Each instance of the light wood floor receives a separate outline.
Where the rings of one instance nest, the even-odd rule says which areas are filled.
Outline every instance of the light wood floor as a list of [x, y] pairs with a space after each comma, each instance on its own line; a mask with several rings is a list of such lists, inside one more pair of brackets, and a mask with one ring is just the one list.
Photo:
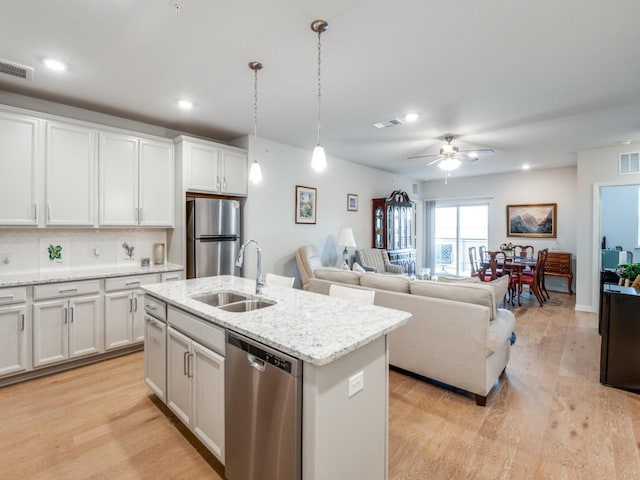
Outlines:
[[[472, 397], [450, 391], [391, 371], [390, 375], [389, 479], [640, 479], [640, 395], [599, 385], [599, 339], [596, 315], [574, 312], [572, 296], [552, 292], [552, 299], [542, 309], [526, 297], [522, 307], [515, 308], [518, 336], [506, 374], [488, 398], [487, 407], [477, 407]], [[0, 479], [38, 480], [43, 479], [223, 479], [223, 468], [149, 392], [143, 382], [142, 353], [136, 353], [97, 364], [0, 389]]]

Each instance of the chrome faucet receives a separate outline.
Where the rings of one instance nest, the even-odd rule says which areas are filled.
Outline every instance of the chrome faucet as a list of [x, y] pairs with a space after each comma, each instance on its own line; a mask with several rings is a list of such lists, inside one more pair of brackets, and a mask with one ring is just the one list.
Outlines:
[[256, 246], [257, 258], [257, 265], [256, 288], [256, 294], [260, 294], [262, 288], [265, 284], [262, 275], [262, 257], [261, 248], [256, 240], [247, 240], [241, 247], [238, 254], [236, 261], [235, 266], [240, 268], [243, 266], [244, 258], [244, 253], [245, 247], [252, 243]]

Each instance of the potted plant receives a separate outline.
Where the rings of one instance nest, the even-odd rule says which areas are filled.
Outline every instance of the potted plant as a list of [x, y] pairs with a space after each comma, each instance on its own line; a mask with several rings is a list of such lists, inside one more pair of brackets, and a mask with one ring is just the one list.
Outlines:
[[619, 264], [616, 268], [616, 272], [620, 278], [619, 285], [629, 286], [632, 281], [640, 274], [640, 263], [630, 263], [626, 264]]

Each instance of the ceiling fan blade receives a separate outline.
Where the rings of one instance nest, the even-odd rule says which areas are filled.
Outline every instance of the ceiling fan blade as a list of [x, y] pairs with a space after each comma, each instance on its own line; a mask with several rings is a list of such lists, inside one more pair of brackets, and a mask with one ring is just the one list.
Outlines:
[[460, 150], [458, 153], [474, 158], [491, 155], [495, 154], [495, 150], [486, 148], [484, 149], [476, 149]]
[[458, 154], [454, 155], [453, 158], [460, 160], [466, 163], [472, 163], [478, 161], [478, 156], [472, 157], [464, 153], [458, 152]]
[[406, 157], [409, 159], [430, 158], [435, 157], [440, 157], [440, 155], [438, 154], [423, 154], [421, 155], [417, 155]]
[[[438, 155], [436, 159], [435, 159], [430, 162], [426, 163], [426, 166], [430, 166], [435, 164], [444, 159]], [[433, 156], [432, 154], [431, 156]]]

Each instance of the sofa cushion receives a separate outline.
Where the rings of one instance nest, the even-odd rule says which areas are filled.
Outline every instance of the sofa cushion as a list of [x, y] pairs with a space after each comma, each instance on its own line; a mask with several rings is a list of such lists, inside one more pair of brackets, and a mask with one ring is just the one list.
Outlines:
[[490, 312], [490, 320], [494, 319], [496, 312], [496, 305], [495, 288], [487, 284], [487, 282], [472, 283], [468, 282], [456, 282], [452, 283], [427, 281], [423, 280], [414, 280], [410, 282], [410, 293], [425, 296], [476, 304], [488, 307]]
[[512, 312], [505, 309], [499, 308], [496, 313], [495, 319], [489, 324], [486, 341], [486, 355], [488, 356], [494, 353], [499, 349], [510, 339], [515, 327], [515, 317]]
[[507, 276], [504, 276], [489, 282], [485, 282], [485, 284], [493, 288], [495, 293], [495, 298], [496, 304], [500, 304], [500, 303], [507, 293], [509, 280]]
[[479, 277], [470, 277], [444, 276], [441, 275], [437, 277], [437, 282], [450, 283], [455, 283], [459, 282], [468, 283], [480, 283], [481, 281]]
[[321, 267], [314, 270], [314, 276], [319, 279], [354, 285], [360, 285], [360, 273], [358, 272], [348, 270], [334, 267]]
[[409, 293], [409, 286], [410, 282], [409, 278], [403, 275], [382, 274], [380, 273], [366, 272], [361, 275], [360, 280], [360, 285], [367, 287], [403, 293]]

